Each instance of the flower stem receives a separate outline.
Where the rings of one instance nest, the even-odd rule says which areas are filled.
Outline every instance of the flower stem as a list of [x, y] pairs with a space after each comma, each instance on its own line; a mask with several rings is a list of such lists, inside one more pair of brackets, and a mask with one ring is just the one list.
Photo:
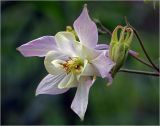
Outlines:
[[138, 32], [134, 29], [133, 29], [137, 38], [138, 39], [143, 50], [148, 60], [157, 71], [159, 72], [159, 68], [154, 64], [147, 52], [145, 48], [144, 49], [144, 45], [138, 34]]
[[125, 16], [125, 21], [128, 26], [132, 28], [138, 40], [143, 51], [149, 62], [150, 62], [154, 69], [158, 71], [159, 73], [159, 68], [154, 64], [147, 52], [145, 48], [142, 40], [141, 40], [139, 35], [135, 28], [131, 25], [129, 23], [126, 17]]
[[152, 68], [154, 67], [142, 59], [136, 56], [130, 54], [131, 56], [140, 62], [150, 67], [151, 68]]
[[99, 28], [98, 29], [98, 33], [102, 34], [106, 34], [106, 32]]
[[120, 69], [119, 72], [133, 73], [137, 74], [141, 74], [146, 75], [155, 76], [159, 77], [160, 75], [160, 73], [154, 72], [142, 71], [138, 70], [124, 69]]
[[103, 25], [98, 19], [94, 19], [94, 22], [98, 25], [99, 25], [101, 29], [98, 29], [98, 32], [104, 34], [106, 33], [110, 35], [111, 37], [112, 33], [112, 32]]
[[108, 30], [104, 25], [103, 26], [101, 22], [100, 24], [101, 28], [107, 33], [111, 36], [112, 34], [113, 33], [109, 31], [111, 30]]

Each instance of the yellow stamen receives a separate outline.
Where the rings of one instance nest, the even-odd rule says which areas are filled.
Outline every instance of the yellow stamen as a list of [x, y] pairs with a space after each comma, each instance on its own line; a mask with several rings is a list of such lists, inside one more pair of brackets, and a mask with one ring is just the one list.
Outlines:
[[69, 60], [62, 64], [65, 71], [68, 73], [72, 72], [76, 74], [80, 74], [82, 70], [84, 64], [83, 64], [82, 60], [77, 57], [74, 57], [70, 59]]

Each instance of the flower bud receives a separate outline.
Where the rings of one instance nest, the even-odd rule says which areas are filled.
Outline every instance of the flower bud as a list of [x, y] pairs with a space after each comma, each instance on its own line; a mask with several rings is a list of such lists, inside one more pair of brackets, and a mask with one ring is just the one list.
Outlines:
[[112, 73], [112, 77], [114, 77], [114, 76], [122, 66], [123, 65], [125, 60], [127, 57], [128, 53], [131, 43], [133, 36], [133, 31], [132, 29], [127, 27], [128, 26], [123, 27], [119, 25], [120, 26], [117, 26], [114, 30], [112, 34], [111, 42], [110, 43], [109, 56], [116, 64], [113, 68], [111, 72]]

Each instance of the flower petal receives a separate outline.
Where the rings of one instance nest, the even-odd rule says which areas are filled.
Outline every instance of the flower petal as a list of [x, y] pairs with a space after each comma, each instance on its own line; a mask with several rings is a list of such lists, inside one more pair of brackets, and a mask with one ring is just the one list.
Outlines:
[[115, 64], [109, 57], [108, 58], [104, 52], [102, 53], [97, 57], [90, 62], [97, 68], [97, 69], [102, 77], [102, 78], [107, 77], [110, 71]]
[[63, 53], [72, 57], [76, 56], [75, 51], [75, 45], [74, 47], [75, 42], [73, 41], [76, 41], [75, 37], [72, 33], [68, 32], [58, 32], [55, 36], [55, 38], [57, 45], [62, 53]]
[[130, 50], [127, 52], [131, 55], [136, 57], [139, 56], [139, 53], [135, 51], [131, 50]]
[[88, 104], [88, 100], [89, 90], [92, 85], [93, 84], [91, 79], [89, 78], [91, 77], [81, 77], [78, 86], [75, 97], [74, 98], [71, 105], [71, 109], [81, 118], [82, 121], [84, 118], [84, 117], [87, 107]]
[[[109, 49], [109, 45], [105, 44], [100, 44], [96, 45], [95, 49], [100, 50], [108, 50]], [[131, 50], [128, 51], [128, 52], [130, 55], [137, 56], [139, 55], [139, 53], [135, 51]]]
[[70, 74], [66, 74], [66, 75], [60, 83], [59, 82], [58, 88], [62, 89], [65, 88], [69, 88], [77, 86], [76, 84], [78, 83], [74, 74], [72, 73], [68, 73]]
[[57, 67], [53, 62], [56, 60], [66, 60], [68, 57], [60, 52], [57, 52], [52, 51], [48, 52], [45, 58], [44, 63], [45, 67], [48, 72], [49, 73], [55, 75], [60, 74], [65, 72], [63, 68], [62, 70], [62, 67]]
[[82, 46], [81, 51], [81, 58], [83, 59], [87, 59], [90, 63], [90, 59], [91, 60], [95, 58], [100, 55], [103, 51], [104, 50], [98, 50], [94, 49], [84, 46]]
[[55, 75], [48, 74], [45, 78], [41, 81], [36, 90], [36, 96], [40, 94], [53, 94], [51, 95], [56, 94], [60, 94], [65, 92], [69, 90], [69, 88], [61, 89], [58, 88], [58, 85], [60, 81], [64, 78], [65, 74]]
[[57, 46], [55, 41], [54, 36], [45, 36], [41, 37], [37, 39], [31, 41], [25, 44], [24, 44], [17, 48], [17, 50], [21, 52], [22, 55], [26, 57], [37, 56], [42, 57], [46, 55], [48, 51], [55, 50], [57, 50]]
[[98, 36], [97, 27], [95, 23], [91, 20], [88, 14], [88, 11], [86, 6], [84, 6], [83, 10], [80, 16], [75, 20], [74, 24], [74, 28], [79, 38], [80, 42], [88, 47], [93, 48], [95, 47], [98, 41]]
[[83, 70], [81, 74], [81, 76], [91, 76], [98, 75], [98, 71], [94, 68], [93, 64], [89, 63], [86, 59], [84, 62], [84, 66]]
[[111, 76], [110, 72], [106, 78], [108, 81], [107, 86], [110, 86], [112, 84], [113, 80], [112, 75]]
[[88, 60], [84, 60], [84, 66], [80, 74], [76, 76], [78, 81], [79, 81], [80, 78], [86, 76], [100, 76], [99, 72], [98, 71], [93, 65], [94, 64], [89, 63]]
[[105, 50], [109, 49], [109, 45], [105, 44], [100, 44], [96, 45], [95, 49], [100, 50]]

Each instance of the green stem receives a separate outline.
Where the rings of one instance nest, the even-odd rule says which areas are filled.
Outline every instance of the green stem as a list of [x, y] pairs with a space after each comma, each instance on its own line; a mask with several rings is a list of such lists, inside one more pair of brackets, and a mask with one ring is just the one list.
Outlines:
[[125, 16], [125, 21], [128, 26], [132, 28], [138, 40], [143, 51], [149, 62], [150, 62], [154, 69], [158, 71], [159, 73], [159, 68], [154, 64], [147, 52], [145, 48], [142, 40], [141, 40], [139, 35], [135, 28], [131, 25], [129, 23], [126, 17]]
[[136, 56], [130, 54], [131, 56], [140, 62], [148, 66], [148, 67], [153, 68], [153, 66], [148, 63], [140, 58]]
[[100, 24], [101, 28], [107, 33], [111, 36], [112, 34], [113, 33], [109, 31], [111, 30], [108, 30], [104, 25], [103, 26], [101, 22]]
[[106, 34], [106, 32], [99, 28], [98, 29], [98, 33], [102, 34]]
[[119, 72], [133, 73], [137, 74], [141, 74], [146, 75], [155, 76], [159, 77], [160, 75], [160, 73], [153, 72], [143, 71], [138, 70], [124, 69], [120, 69]]
[[112, 32], [103, 25], [99, 20], [95, 19], [94, 18], [94, 22], [102, 28], [98, 30], [100, 31], [99, 32], [103, 34], [107, 33], [108, 34], [111, 36], [112, 34]]
[[159, 72], [159, 68], [154, 64], [147, 52], [145, 48], [144, 49], [144, 45], [138, 34], [138, 32], [134, 29], [133, 29], [137, 38], [138, 39], [143, 50], [148, 60], [157, 71]]

